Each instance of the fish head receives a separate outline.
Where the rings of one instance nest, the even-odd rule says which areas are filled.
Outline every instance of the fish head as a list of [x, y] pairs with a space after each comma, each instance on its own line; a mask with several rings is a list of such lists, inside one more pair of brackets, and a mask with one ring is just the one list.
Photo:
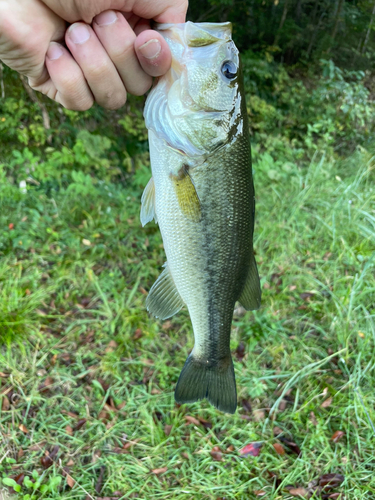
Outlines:
[[242, 127], [240, 82], [241, 78], [239, 53], [231, 37], [231, 23], [214, 24], [210, 23], [202, 23], [196, 24], [189, 22], [182, 24], [158, 25], [157, 28], [167, 42], [172, 52], [172, 65], [167, 74], [160, 78], [148, 97], [145, 110], [146, 126], [167, 142], [168, 146], [190, 157], [204, 156], [229, 143]]

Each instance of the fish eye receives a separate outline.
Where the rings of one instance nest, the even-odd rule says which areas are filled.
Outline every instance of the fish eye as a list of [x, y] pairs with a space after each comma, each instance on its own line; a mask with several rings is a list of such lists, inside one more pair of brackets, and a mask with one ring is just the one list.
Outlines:
[[222, 65], [221, 70], [222, 74], [228, 79], [231, 80], [237, 77], [237, 66], [231, 61], [225, 61]]

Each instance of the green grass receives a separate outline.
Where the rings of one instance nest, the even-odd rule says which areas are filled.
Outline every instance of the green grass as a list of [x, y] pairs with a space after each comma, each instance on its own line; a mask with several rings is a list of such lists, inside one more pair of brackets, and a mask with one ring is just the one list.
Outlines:
[[[4, 178], [0, 190], [0, 332], [2, 343], [0, 354], [2, 409], [0, 416], [0, 471], [5, 479], [23, 472], [36, 483], [25, 480], [15, 497], [41, 499], [80, 499], [104, 497], [154, 499], [292, 499], [285, 486], [306, 487], [325, 473], [343, 474], [345, 481], [328, 493], [342, 492], [346, 499], [370, 499], [375, 497], [374, 463], [375, 423], [375, 157], [362, 148], [345, 161], [334, 160], [319, 153], [306, 165], [283, 164], [269, 174], [267, 155], [254, 150], [254, 165], [257, 203], [255, 245], [263, 289], [262, 308], [256, 313], [235, 312], [231, 344], [234, 359], [240, 405], [235, 416], [221, 414], [205, 402], [177, 407], [172, 394], [180, 371], [194, 340], [187, 311], [163, 323], [152, 319], [145, 310], [145, 295], [161, 271], [165, 258], [158, 227], [152, 223], [142, 230], [139, 220], [140, 185], [89, 185], [81, 197], [69, 189], [50, 194], [44, 184], [30, 188], [26, 196]], [[273, 444], [282, 442], [273, 435], [276, 426], [303, 450], [300, 458], [285, 445], [285, 455], [276, 454]], [[239, 449], [252, 442], [263, 442], [259, 457], [240, 456]], [[57, 445], [59, 449], [50, 468], [43, 469], [40, 458]], [[213, 427], [188, 423], [186, 415], [207, 420]], [[214, 460], [211, 452], [216, 445], [223, 453], [221, 461]], [[337, 430], [346, 433], [336, 444], [331, 438]], [[65, 476], [67, 472], [76, 482], [69, 487]], [[252, 409], [242, 407], [242, 399], [250, 402]], [[79, 419], [87, 419], [81, 428], [75, 428]], [[166, 467], [166, 472], [156, 474], [151, 471]], [[278, 476], [277, 484], [270, 477], [270, 471]], [[255, 495], [261, 490], [267, 494], [262, 497]], [[312, 498], [329, 498], [317, 494]]]

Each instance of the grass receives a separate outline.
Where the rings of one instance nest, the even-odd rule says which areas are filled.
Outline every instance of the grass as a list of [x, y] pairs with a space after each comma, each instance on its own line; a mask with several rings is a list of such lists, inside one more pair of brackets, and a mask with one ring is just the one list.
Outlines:
[[[31, 187], [25, 196], [4, 178], [0, 190], [0, 332], [2, 344], [0, 352], [1, 414], [0, 472], [4, 479], [26, 474], [19, 493], [3, 493], [5, 498], [36, 499], [136, 498], [145, 499], [289, 499], [298, 494], [286, 486], [309, 489], [324, 474], [342, 474], [345, 481], [322, 493], [315, 489], [314, 499], [342, 492], [344, 499], [374, 499], [375, 389], [375, 156], [362, 148], [343, 162], [318, 154], [306, 165], [283, 164], [270, 175], [266, 155], [253, 148], [257, 203], [255, 247], [263, 289], [262, 309], [252, 314], [236, 309], [231, 343], [237, 380], [239, 407], [235, 416], [221, 414], [205, 402], [180, 407], [174, 403], [173, 392], [180, 371], [193, 342], [190, 320], [186, 311], [163, 323], [152, 319], [145, 310], [145, 295], [161, 271], [165, 258], [158, 227], [152, 223], [142, 230], [139, 220], [140, 186], [136, 183], [123, 186], [103, 183], [86, 187], [85, 196], [76, 196], [74, 190], [59, 191], [52, 197], [43, 185]], [[259, 456], [242, 456], [238, 451], [251, 442], [262, 442]], [[296, 442], [303, 454], [295, 454], [285, 440]], [[276, 453], [275, 443], [283, 444], [284, 455]], [[331, 438], [337, 430], [345, 434], [336, 442]]]

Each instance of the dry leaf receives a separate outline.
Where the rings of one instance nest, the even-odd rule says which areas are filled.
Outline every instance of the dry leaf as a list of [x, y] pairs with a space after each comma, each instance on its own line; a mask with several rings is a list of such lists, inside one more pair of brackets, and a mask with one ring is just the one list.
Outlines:
[[239, 451], [239, 454], [243, 456], [252, 456], [256, 457], [259, 456], [262, 445], [263, 444], [259, 442], [255, 442], [247, 445]]
[[200, 424], [199, 420], [194, 417], [187, 415], [186, 414], [185, 419], [187, 422], [188, 423], [193, 424], [197, 426], [201, 425]]
[[273, 446], [275, 450], [278, 455], [283, 455], [285, 454], [285, 450], [282, 445], [278, 443], [274, 443]]
[[293, 488], [289, 489], [289, 493], [293, 496], [298, 497], [308, 498], [307, 497], [309, 494], [308, 490], [304, 489], [306, 488], [299, 487], [297, 488]]
[[173, 426], [171, 425], [165, 425], [164, 428], [164, 432], [166, 436], [169, 436], [171, 432]]
[[319, 479], [319, 486], [325, 489], [325, 490], [334, 488], [339, 486], [344, 482], [345, 478], [342, 474], [337, 474], [333, 473], [331, 474], [326, 474], [322, 475]]
[[154, 469], [153, 468], [152, 473], [157, 475], [165, 473], [168, 470], [167, 467], [162, 467], [164, 468], [160, 468]]
[[324, 401], [321, 405], [321, 408], [325, 408], [329, 407], [332, 403], [332, 397], [330, 397]]
[[317, 426], [318, 424], [316, 417], [313, 411], [311, 411], [310, 414], [310, 419], [313, 424], [313, 425]]
[[17, 459], [19, 462], [24, 455], [24, 451], [21, 447], [18, 451], [17, 455]]
[[19, 427], [19, 428], [23, 433], [27, 434], [29, 432], [25, 425], [24, 424], [20, 424]]
[[69, 425], [67, 425], [65, 429], [67, 434], [71, 436], [73, 435], [73, 430], [71, 426]]
[[2, 411], [8, 411], [10, 408], [10, 403], [8, 398], [5, 394], [2, 399]]
[[75, 481], [68, 473], [66, 476], [67, 483], [70, 488], [73, 488], [75, 483]]
[[259, 497], [266, 495], [267, 493], [265, 491], [261, 490], [255, 490], [254, 493], [256, 496], [261, 496]]
[[69, 465], [69, 467], [74, 465], [76, 463], [71, 459], [70, 459], [67, 464], [68, 467]]
[[258, 410], [253, 410], [253, 416], [255, 421], [258, 422], [259, 422], [265, 419], [265, 411], [260, 409], [256, 409]]
[[87, 420], [85, 419], [80, 419], [75, 426], [74, 429], [76, 431], [80, 429], [86, 424]]
[[211, 451], [210, 453], [212, 458], [214, 459], [212, 460], [219, 461], [223, 461], [223, 456], [221, 452]]
[[336, 443], [342, 438], [346, 435], [345, 434], [343, 431], [338, 430], [332, 435], [331, 440], [335, 443]]
[[201, 417], [198, 417], [199, 421], [203, 426], [204, 427], [207, 429], [211, 429], [212, 427], [212, 423]]
[[91, 242], [89, 240], [85, 239], [82, 240], [83, 245], [87, 246], [91, 246]]
[[282, 436], [279, 436], [278, 439], [283, 443], [294, 453], [298, 456], [299, 456], [302, 454], [301, 450], [297, 444], [289, 439]]
[[283, 431], [282, 430], [280, 427], [275, 426], [273, 429], [273, 434], [275, 437], [281, 434], [282, 434]]

